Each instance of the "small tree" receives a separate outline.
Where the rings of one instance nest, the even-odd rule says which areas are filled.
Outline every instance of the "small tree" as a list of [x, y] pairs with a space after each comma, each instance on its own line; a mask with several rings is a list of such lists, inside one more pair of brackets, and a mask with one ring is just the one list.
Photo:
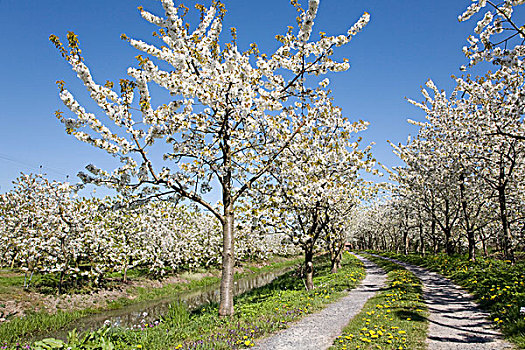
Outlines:
[[0, 215], [5, 223], [5, 230], [2, 234], [1, 250], [3, 256], [9, 257], [11, 261], [11, 266], [18, 265], [29, 277], [24, 286], [28, 286], [34, 273], [57, 273], [59, 277], [58, 293], [62, 293], [62, 287], [66, 277], [70, 274], [75, 274], [79, 272], [75, 264], [76, 260], [82, 255], [84, 237], [87, 229], [82, 214], [78, 209], [77, 202], [73, 200], [74, 192], [73, 188], [70, 184], [47, 180], [43, 175], [23, 174], [13, 182], [15, 186], [13, 190], [1, 196]]
[[[274, 213], [277, 229], [286, 232], [295, 244], [301, 247], [305, 257], [304, 264], [306, 289], [313, 289], [313, 259], [314, 253], [323, 238], [330, 221], [334, 224], [339, 214], [334, 207], [343, 201], [356, 202], [367, 193], [360, 175], [361, 170], [371, 172], [375, 161], [372, 157], [369, 146], [362, 150], [359, 147], [360, 138], [353, 139], [355, 133], [365, 130], [368, 123], [361, 121], [352, 123], [343, 117], [340, 109], [333, 106], [327, 94], [320, 87], [317, 91], [318, 99], [310, 102], [317, 106], [316, 112], [318, 116], [315, 122], [305, 127], [296, 140], [275, 163], [271, 175], [273, 182], [268, 181], [265, 190], [270, 193], [269, 204], [275, 208]], [[329, 82], [326, 81], [320, 84], [324, 85]]]
[[[155, 34], [164, 44], [160, 47], [123, 36], [131, 45], [150, 57], [137, 56], [139, 67], [127, 69], [131, 78], [120, 81], [120, 94], [114, 91], [112, 83], [97, 84], [83, 61], [77, 37], [73, 32], [68, 34], [68, 50], [54, 34], [50, 38], [87, 88], [91, 97], [105, 113], [115, 132], [104, 124], [104, 119], [86, 111], [64, 87], [64, 82], [59, 82], [61, 99], [77, 118], [71, 119], [57, 112], [67, 131], [80, 140], [102, 149], [119, 159], [123, 165], [111, 172], [88, 165], [89, 174], [80, 174], [83, 181], [108, 186], [126, 194], [137, 193], [141, 199], [174, 195], [196, 202], [217, 217], [223, 228], [223, 247], [219, 315], [233, 315], [234, 226], [235, 204], [259, 178], [267, 172], [284, 150], [291, 145], [304, 126], [314, 122], [317, 115], [315, 107], [303, 103], [311, 92], [305, 85], [307, 76], [347, 70], [349, 66], [347, 59], [339, 63], [331, 59], [334, 47], [346, 44], [370, 20], [367, 12], [345, 35], [333, 36], [322, 35], [317, 42], [308, 42], [320, 0], [310, 0], [308, 10], [303, 10], [296, 0], [292, 2], [299, 12], [297, 36], [291, 26], [285, 35], [277, 35], [280, 47], [271, 55], [260, 54], [254, 43], [248, 51], [240, 51], [236, 42], [236, 30], [232, 28], [232, 41], [222, 46], [219, 41], [225, 9], [221, 2], [214, 0], [209, 8], [196, 4], [202, 15], [197, 28], [191, 32], [184, 20], [186, 9], [182, 6], [176, 7], [172, 0], [162, 0], [165, 19], [139, 8], [142, 17], [160, 28]], [[158, 107], [152, 106], [149, 86], [152, 82], [165, 89], [174, 97]], [[210, 191], [213, 183], [217, 183], [223, 199], [221, 205], [215, 205], [201, 196]], [[160, 138], [168, 148], [159, 159], [148, 152]], [[169, 66], [167, 71], [152, 59]], [[138, 101], [133, 100], [138, 91]]]
[[352, 222], [351, 218], [355, 213], [354, 208], [358, 203], [355, 198], [350, 196], [346, 198], [341, 198], [339, 202], [333, 204], [327, 212], [325, 218], [327, 222], [324, 228], [324, 240], [330, 256], [331, 266], [331, 273], [336, 273], [341, 266], [342, 255], [347, 239], [348, 232]]
[[[426, 113], [427, 123], [421, 123], [420, 137], [425, 140], [427, 152], [435, 165], [448, 163], [447, 169], [453, 170], [447, 175], [450, 192], [446, 197], [450, 202], [454, 201], [460, 210], [469, 242], [470, 257], [473, 258], [474, 248], [474, 233], [488, 224], [492, 218], [479, 216], [487, 213], [487, 205], [491, 201], [497, 204], [501, 226], [500, 236], [504, 254], [507, 259], [513, 260], [513, 251], [514, 239], [511, 224], [517, 218], [512, 214], [520, 211], [511, 209], [518, 207], [521, 199], [518, 189], [519, 182], [525, 169], [525, 145], [518, 139], [501, 134], [498, 130], [504, 129], [511, 134], [518, 135], [523, 133], [522, 115], [524, 110], [519, 101], [525, 92], [523, 88], [524, 76], [506, 67], [502, 67], [495, 73], [490, 73], [474, 80], [468, 78], [456, 80], [458, 85], [449, 98], [430, 81], [426, 85], [433, 93], [432, 97], [424, 90], [425, 101], [421, 103], [412, 102]], [[447, 174], [444, 168], [441, 174]]]

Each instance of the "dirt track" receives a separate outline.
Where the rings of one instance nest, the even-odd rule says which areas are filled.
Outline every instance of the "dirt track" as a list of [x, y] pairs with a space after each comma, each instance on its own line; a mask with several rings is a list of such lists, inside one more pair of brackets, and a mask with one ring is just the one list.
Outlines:
[[[500, 333], [492, 327], [488, 314], [480, 310], [473, 300], [472, 296], [446, 278], [422, 268], [395, 260], [388, 259], [403, 266], [420, 278], [423, 284], [424, 299], [429, 309], [429, 326], [427, 340], [428, 350], [489, 350], [514, 349], [512, 345], [503, 339]], [[316, 350], [327, 349], [332, 345], [335, 338], [341, 334], [342, 330], [355, 315], [359, 313], [366, 301], [376, 293], [385, 284], [386, 274], [376, 265], [363, 257], [356, 255], [365, 265], [367, 275], [360, 285], [339, 301], [331, 304], [320, 312], [308, 316], [280, 332], [262, 340], [253, 348], [259, 350], [310, 350]]]
[[503, 340], [501, 334], [491, 326], [489, 315], [481, 310], [473, 301], [473, 297], [448, 279], [426, 269], [392, 259], [388, 259], [405, 267], [417, 276], [423, 282], [424, 299], [429, 309], [429, 326], [427, 340], [428, 350], [487, 350], [514, 349], [511, 344]]
[[327, 349], [332, 345], [335, 338], [341, 334], [343, 329], [348, 323], [362, 308], [367, 300], [374, 295], [385, 283], [386, 279], [386, 275], [383, 270], [373, 263], [368, 260], [356, 255], [364, 263], [367, 275], [359, 286], [349, 292], [349, 294], [338, 301], [329, 305], [319, 313], [312, 314], [293, 324], [288, 328], [274, 335], [261, 340], [253, 349], [262, 350], [316, 350]]

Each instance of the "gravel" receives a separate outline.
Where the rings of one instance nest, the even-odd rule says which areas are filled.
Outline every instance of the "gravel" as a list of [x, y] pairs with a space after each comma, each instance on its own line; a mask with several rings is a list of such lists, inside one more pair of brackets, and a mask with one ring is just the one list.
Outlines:
[[373, 263], [363, 257], [356, 255], [364, 264], [366, 271], [366, 276], [359, 286], [349, 292], [348, 295], [336, 302], [329, 305], [319, 313], [312, 314], [293, 324], [288, 328], [276, 334], [264, 339], [252, 349], [263, 350], [284, 350], [290, 349], [310, 350], [308, 349], [316, 350], [327, 349], [332, 345], [336, 337], [341, 335], [343, 329], [354, 316], [359, 313], [366, 301], [375, 294], [384, 286], [386, 279], [386, 275], [383, 270]]
[[416, 266], [392, 259], [388, 259], [403, 266], [416, 275], [423, 283], [424, 298], [429, 310], [429, 325], [427, 341], [428, 350], [485, 350], [514, 349], [511, 344], [503, 340], [501, 334], [491, 326], [488, 313], [481, 311], [478, 305], [473, 302], [473, 297], [448, 279], [438, 274]]

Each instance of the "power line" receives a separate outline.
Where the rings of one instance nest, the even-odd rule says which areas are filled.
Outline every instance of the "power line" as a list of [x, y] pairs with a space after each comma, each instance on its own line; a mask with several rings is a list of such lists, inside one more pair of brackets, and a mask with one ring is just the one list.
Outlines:
[[40, 171], [44, 168], [63, 176], [69, 177], [69, 174], [64, 173], [67, 171], [43, 165], [37, 166], [36, 165], [20, 161], [12, 158], [4, 154], [0, 153], [0, 159], [28, 167], [38, 171]]

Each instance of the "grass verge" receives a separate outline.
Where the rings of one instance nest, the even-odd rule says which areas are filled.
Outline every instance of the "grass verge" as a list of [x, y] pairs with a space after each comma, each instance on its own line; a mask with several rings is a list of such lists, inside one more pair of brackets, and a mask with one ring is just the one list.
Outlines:
[[[71, 333], [67, 344], [62, 343], [59, 345], [72, 350], [89, 349], [103, 349], [102, 345], [109, 349], [223, 349], [249, 348], [261, 337], [287, 327], [288, 323], [320, 309], [327, 304], [336, 300], [345, 295], [345, 290], [354, 288], [364, 276], [364, 269], [361, 262], [349, 254], [345, 254], [342, 268], [335, 274], [330, 274], [330, 265], [327, 257], [320, 257], [316, 263], [316, 275], [313, 280], [317, 288], [311, 291], [306, 291], [302, 280], [292, 271], [282, 276], [266, 286], [252, 291], [235, 298], [236, 314], [228, 318], [218, 317], [218, 305], [209, 305], [190, 312], [182, 305], [174, 304], [159, 323], [138, 325], [131, 329], [103, 328], [95, 332], [80, 335]], [[34, 343], [31, 349], [38, 349], [39, 343]]]
[[[206, 276], [195, 279], [193, 279], [185, 274], [181, 276], [189, 280], [189, 283], [181, 283], [169, 284], [165, 286], [157, 288], [147, 288], [139, 287], [134, 289], [133, 294], [136, 294], [136, 298], [132, 299], [125, 297], [113, 301], [108, 304], [108, 309], [117, 309], [132, 304], [140, 302], [164, 298], [183, 291], [189, 291], [204, 287], [220, 283], [220, 275], [221, 271], [218, 270], [211, 273], [215, 276]], [[256, 274], [283, 269], [302, 263], [302, 257], [293, 259], [281, 259], [271, 264], [262, 266], [253, 266], [248, 263], [245, 267], [245, 271], [241, 273], [236, 272], [234, 276], [235, 281], [248, 275]]]
[[427, 319], [428, 311], [422, 299], [422, 285], [420, 280], [410, 272], [399, 265], [383, 259], [371, 256], [365, 256], [370, 260], [374, 262], [387, 272], [387, 287], [368, 300], [359, 314], [354, 317], [344, 330], [342, 335], [336, 339], [331, 349], [424, 349], [428, 325]]
[[499, 328], [507, 339], [522, 349], [525, 349], [525, 313], [520, 313], [520, 308], [525, 308], [525, 262], [519, 262], [513, 265], [509, 261], [505, 261], [487, 258], [477, 258], [476, 262], [472, 262], [465, 256], [449, 256], [442, 254], [425, 256], [388, 253], [380, 253], [380, 254], [430, 269], [439, 273], [449, 278], [470, 292], [481, 307], [490, 313], [495, 326]]

